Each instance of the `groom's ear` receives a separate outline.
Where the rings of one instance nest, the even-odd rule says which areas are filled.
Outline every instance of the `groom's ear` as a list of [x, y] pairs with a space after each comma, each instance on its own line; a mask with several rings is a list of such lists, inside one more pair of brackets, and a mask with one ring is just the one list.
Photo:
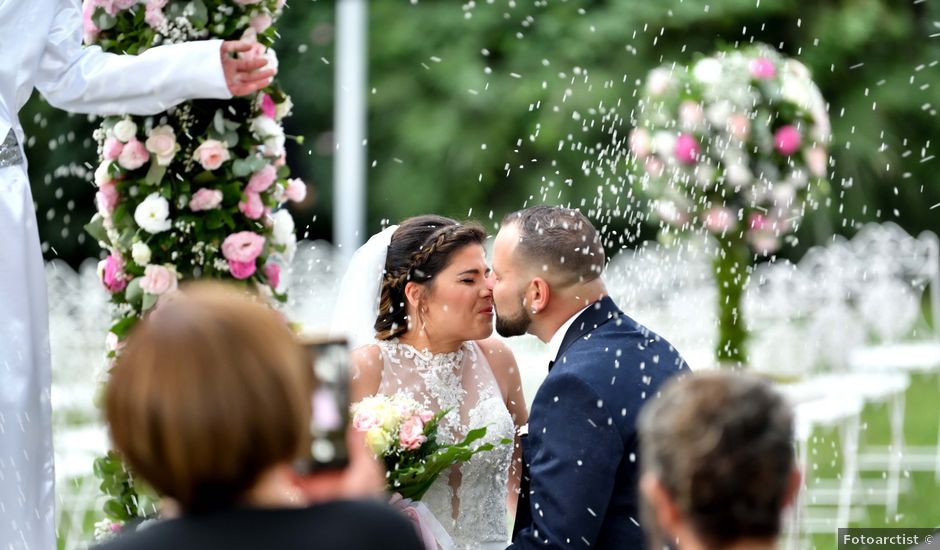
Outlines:
[[550, 298], [551, 292], [550, 288], [546, 280], [540, 277], [536, 277], [530, 282], [529, 293], [527, 301], [527, 306], [532, 314], [536, 314], [545, 310], [548, 306]]

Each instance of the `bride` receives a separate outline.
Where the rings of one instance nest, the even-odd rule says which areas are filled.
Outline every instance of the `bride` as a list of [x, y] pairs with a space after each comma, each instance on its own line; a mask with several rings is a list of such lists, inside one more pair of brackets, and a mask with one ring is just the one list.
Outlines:
[[[438, 436], [444, 444], [460, 441], [470, 429], [486, 426], [485, 442], [513, 438], [516, 428], [528, 422], [516, 361], [505, 343], [492, 336], [494, 308], [485, 280], [489, 272], [483, 246], [487, 233], [477, 224], [461, 224], [444, 217], [429, 215], [411, 218], [376, 235], [354, 254], [342, 283], [333, 331], [346, 334], [353, 346], [352, 402], [374, 394], [405, 394], [433, 411], [450, 410], [441, 422]], [[509, 464], [519, 464], [518, 441], [513, 446], [499, 445], [492, 451], [475, 454], [470, 460], [442, 473], [422, 500], [452, 538], [453, 549], [504, 549], [508, 541], [507, 519], [515, 507], [520, 469]], [[450, 541], [437, 537], [442, 547], [451, 547]], [[361, 317], [369, 311], [368, 322]]]

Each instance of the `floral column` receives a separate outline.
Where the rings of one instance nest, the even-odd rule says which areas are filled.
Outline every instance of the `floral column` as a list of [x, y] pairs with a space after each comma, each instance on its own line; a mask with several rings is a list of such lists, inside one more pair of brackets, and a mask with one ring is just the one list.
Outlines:
[[[278, 300], [287, 299], [280, 285], [280, 270], [290, 259], [296, 246], [293, 218], [282, 206], [287, 201], [302, 201], [307, 191], [304, 182], [290, 178], [285, 155], [285, 135], [280, 122], [291, 112], [291, 99], [274, 83], [253, 97], [187, 102], [154, 116], [106, 118], [94, 135], [99, 145], [100, 164], [95, 173], [97, 213], [86, 228], [107, 252], [98, 269], [114, 307], [114, 320], [107, 338], [110, 359], [114, 358], [131, 326], [183, 280], [205, 278], [230, 280]], [[276, 34], [273, 24], [284, 8], [284, 0], [84, 0], [85, 40], [108, 51], [138, 53], [158, 45], [213, 38], [240, 39], [253, 45], [242, 57], [266, 59], [269, 67], [277, 67], [277, 58], [272, 47]], [[105, 492], [111, 497], [104, 509], [111, 519], [107, 528], [153, 512], [114, 453], [94, 465]]]
[[661, 238], [670, 241], [689, 233], [709, 233], [717, 242], [713, 261], [717, 298], [718, 337], [715, 350], [715, 361], [726, 366], [745, 366], [747, 330], [740, 301], [754, 260], [772, 256], [797, 228], [807, 207], [815, 207], [815, 196], [828, 192], [827, 169], [830, 128], [826, 105], [805, 66], [766, 45], [758, 44], [740, 49], [722, 51], [686, 66], [671, 63], [649, 72], [628, 143], [635, 185], [650, 201], [650, 207], [660, 222]]

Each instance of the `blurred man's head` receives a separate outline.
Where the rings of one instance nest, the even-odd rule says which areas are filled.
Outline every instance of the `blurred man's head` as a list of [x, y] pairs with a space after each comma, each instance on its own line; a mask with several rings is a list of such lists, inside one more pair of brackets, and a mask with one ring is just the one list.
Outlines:
[[[577, 210], [552, 206], [535, 206], [509, 214], [504, 218], [494, 243], [492, 260], [493, 272], [490, 280], [496, 312], [496, 329], [502, 336], [515, 336], [530, 332], [542, 338], [541, 332], [549, 333], [571, 315], [598, 298], [603, 291], [603, 284], [600, 279], [605, 263], [605, 255], [599, 234], [587, 218]], [[540, 325], [548, 325], [545, 332]]]
[[795, 498], [800, 482], [795, 459], [792, 412], [781, 396], [766, 381], [747, 375], [710, 373], [681, 378], [669, 383], [658, 398], [644, 408], [639, 419], [642, 476], [641, 490], [646, 504], [644, 522], [654, 542], [661, 536], [678, 539], [680, 548], [724, 548], [743, 542], [773, 545], [780, 532], [782, 512]]
[[111, 373], [105, 397], [105, 411], [114, 445], [134, 471], [161, 493], [176, 500], [184, 512], [203, 512], [234, 506], [271, 468], [292, 463], [306, 446], [310, 414], [310, 398], [313, 381], [306, 354], [280, 316], [268, 306], [246, 294], [218, 284], [196, 284], [161, 305], [134, 328]]

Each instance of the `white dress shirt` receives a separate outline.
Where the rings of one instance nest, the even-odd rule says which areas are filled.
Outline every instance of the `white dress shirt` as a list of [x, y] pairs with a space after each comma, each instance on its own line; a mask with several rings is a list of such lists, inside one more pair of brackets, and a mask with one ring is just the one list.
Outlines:
[[585, 310], [593, 304], [590, 304], [577, 312], [566, 321], [559, 328], [554, 334], [548, 343], [549, 356], [551, 357], [551, 361], [556, 360], [565, 336], [573, 323]]

